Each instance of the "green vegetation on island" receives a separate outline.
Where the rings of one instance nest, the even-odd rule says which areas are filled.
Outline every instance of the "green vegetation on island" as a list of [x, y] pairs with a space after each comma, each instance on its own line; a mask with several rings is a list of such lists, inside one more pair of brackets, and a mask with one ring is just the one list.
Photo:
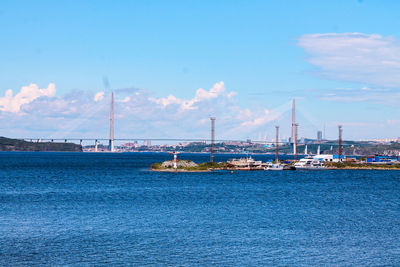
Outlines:
[[177, 168], [175, 169], [173, 165], [173, 161], [165, 161], [162, 163], [153, 163], [150, 168], [151, 170], [158, 171], [188, 171], [193, 172], [200, 171], [219, 170], [228, 168], [226, 163], [206, 162], [198, 164], [194, 163], [193, 161], [187, 160], [178, 160], [177, 163]]
[[211, 170], [215, 170], [226, 169], [227, 167], [226, 163], [207, 162], [206, 162], [202, 163], [197, 165], [199, 166], [194, 167], [190, 167], [186, 169], [190, 171], [194, 171], [198, 170], [200, 171]]
[[29, 151], [42, 152], [46, 151], [57, 152], [82, 152], [82, 146], [72, 143], [68, 143], [46, 142], [30, 142], [18, 139], [13, 139], [4, 137], [0, 137], [0, 151]]
[[344, 162], [332, 162], [330, 163], [326, 163], [325, 166], [329, 168], [338, 169], [399, 169], [400, 171], [400, 164], [370, 164], [364, 163]]

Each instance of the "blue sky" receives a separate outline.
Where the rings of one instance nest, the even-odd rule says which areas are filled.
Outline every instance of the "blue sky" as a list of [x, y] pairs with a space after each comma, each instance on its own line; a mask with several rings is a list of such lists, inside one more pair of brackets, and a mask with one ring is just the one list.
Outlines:
[[[0, 105], [1, 135], [20, 137], [29, 136], [107, 136], [107, 98], [109, 91], [105, 90], [103, 80], [105, 76], [121, 102], [115, 107], [120, 123], [115, 135], [142, 137], [208, 137], [208, 115], [216, 116], [221, 138], [272, 138], [274, 125], [281, 124], [283, 138], [289, 134], [288, 102], [294, 97], [298, 98], [300, 135], [314, 137], [317, 129], [327, 128], [327, 137], [336, 138], [336, 124], [344, 124], [344, 136], [348, 139], [377, 138], [391, 138], [400, 136], [400, 90], [400, 53], [399, 35], [400, 27], [400, 1], [351, 1], [220, 1], [2, 1], [0, 8]], [[27, 87], [26, 96], [15, 99], [6, 96], [6, 91], [12, 89], [14, 98], [23, 87]], [[198, 88], [203, 88], [211, 95], [195, 98]], [[94, 94], [104, 92], [102, 101], [93, 101]], [[225, 89], [212, 90], [220, 81]], [[48, 88], [54, 84], [56, 92], [39, 90]], [[147, 96], [137, 103], [139, 94]], [[78, 125], [68, 129], [64, 125]], [[165, 101], [171, 95], [176, 99]], [[32, 126], [32, 119], [38, 123]], [[176, 127], [182, 121], [184, 126]], [[191, 106], [186, 103], [194, 100]]]

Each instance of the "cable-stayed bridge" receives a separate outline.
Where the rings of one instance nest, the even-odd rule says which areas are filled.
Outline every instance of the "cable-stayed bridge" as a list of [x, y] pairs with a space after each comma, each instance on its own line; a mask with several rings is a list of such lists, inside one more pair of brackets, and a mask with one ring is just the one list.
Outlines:
[[[147, 141], [170, 142], [211, 142], [211, 139], [202, 138], [114, 138], [113, 141], [127, 142], [140, 141]], [[74, 142], [82, 144], [84, 142], [98, 142], [103, 141], [110, 142], [111, 139], [107, 138], [20, 138], [18, 139], [33, 142]], [[230, 139], [215, 139], [214, 141], [219, 143], [228, 142], [232, 142], [247, 143], [249, 142], [259, 144], [276, 144], [276, 141], [258, 140]], [[331, 145], [335, 146], [338, 145], [338, 140], [324, 140], [320, 141], [315, 141], [314, 144], [318, 144]], [[292, 144], [289, 142], [285, 142], [281, 141], [277, 143], [284, 145], [287, 144]], [[342, 146], [351, 146], [355, 144], [349, 144], [343, 143]], [[298, 142], [298, 145], [306, 144]], [[363, 145], [358, 143], [357, 146]]]
[[[125, 142], [145, 141], [164, 142], [209, 142], [213, 145], [213, 142], [230, 142], [249, 143], [249, 140], [237, 139], [215, 139], [213, 134], [214, 128], [213, 124], [211, 130], [211, 139], [203, 138], [114, 138], [114, 94], [111, 92], [110, 111], [110, 134], [109, 138], [57, 138], [19, 138], [23, 140], [34, 142], [72, 142], [81, 144], [84, 142], [93, 142], [97, 146], [101, 140], [102, 141], [108, 142], [109, 150], [114, 152], [114, 141]], [[296, 147], [299, 145], [304, 145], [305, 143], [298, 142], [297, 132], [298, 124], [295, 119], [295, 101], [293, 98], [292, 107], [292, 134], [290, 141], [286, 142], [281, 142], [283, 141], [276, 142], [277, 140], [272, 141], [262, 140], [251, 140], [251, 143], [266, 144], [278, 144], [285, 145], [289, 144], [293, 146], [293, 153], [296, 154]], [[340, 140], [318, 140], [318, 142], [314, 142], [314, 144], [321, 144], [334, 146], [341, 145], [345, 146], [352, 145], [344, 143], [340, 144]], [[215, 118], [211, 117], [211, 121], [215, 124]], [[286, 110], [288, 105], [284, 104]]]

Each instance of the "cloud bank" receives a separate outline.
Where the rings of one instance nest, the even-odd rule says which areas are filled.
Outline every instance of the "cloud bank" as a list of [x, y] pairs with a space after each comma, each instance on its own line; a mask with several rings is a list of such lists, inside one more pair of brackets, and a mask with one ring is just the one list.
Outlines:
[[22, 87], [19, 93], [13, 96], [13, 90], [7, 90], [4, 97], [0, 97], [0, 111], [16, 113], [21, 113], [21, 106], [30, 103], [35, 100], [43, 96], [48, 97], [53, 97], [56, 93], [56, 88], [54, 83], [50, 83], [47, 88], [41, 89], [35, 84], [31, 84], [27, 86]]
[[347, 88], [344, 91], [343, 88], [338, 88], [331, 90], [326, 90], [323, 92], [318, 92], [318, 96], [323, 100], [332, 101], [353, 103], [356, 102], [368, 102], [386, 106], [395, 106], [397, 107], [400, 102], [400, 91], [393, 89], [385, 89], [375, 88], [364, 87], [360, 88]]
[[[235, 92], [226, 89], [225, 85], [222, 81], [215, 84], [208, 90], [201, 88], [195, 90], [193, 98], [187, 99], [179, 98], [173, 95], [166, 97], [157, 97], [151, 94], [147, 90], [135, 89], [127, 89], [115, 90], [115, 135], [121, 138], [208, 138], [209, 132], [210, 116], [217, 116], [218, 138], [240, 138], [252, 136], [254, 132], [263, 131], [268, 124], [278, 119], [285, 110], [270, 110], [260, 107], [254, 107], [250, 109], [244, 109], [240, 107], [237, 101]], [[49, 84], [47, 88], [41, 90], [35, 83], [24, 87], [13, 97], [13, 90], [8, 90], [4, 97], [0, 97], [0, 119], [3, 123], [1, 128], [4, 135], [19, 137], [33, 137], [37, 136], [51, 138], [78, 137], [99, 138], [108, 136], [109, 110], [109, 102], [110, 93], [104, 92], [89, 92], [75, 91], [63, 96], [56, 95], [56, 88], [54, 84]]]
[[335, 80], [348, 81], [371, 85], [377, 87], [391, 87], [396, 88], [400, 87], [400, 43], [396, 38], [389, 36], [384, 37], [378, 34], [350, 33], [327, 33], [323, 34], [308, 34], [301, 36], [298, 40], [298, 46], [302, 47], [308, 56], [307, 61], [318, 68], [317, 73], [323, 77]]
[[175, 105], [179, 106], [179, 111], [192, 110], [200, 109], [199, 108], [203, 103], [213, 99], [216, 99], [220, 97], [229, 99], [233, 97], [237, 93], [233, 92], [227, 92], [225, 87], [224, 82], [220, 81], [222, 82], [216, 83], [209, 91], [203, 90], [205, 89], [199, 88], [196, 92], [194, 98], [189, 100], [180, 99], [170, 94], [167, 98], [149, 98], [149, 100], [155, 103], [160, 105], [164, 108], [170, 105]]

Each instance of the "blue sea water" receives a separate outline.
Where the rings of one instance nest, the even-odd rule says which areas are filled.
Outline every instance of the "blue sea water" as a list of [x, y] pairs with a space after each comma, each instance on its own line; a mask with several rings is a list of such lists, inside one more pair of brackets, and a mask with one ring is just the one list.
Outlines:
[[[335, 170], [266, 172], [262, 171], [238, 172], [184, 173], [162, 173], [148, 171], [149, 164], [171, 158], [168, 154], [145, 153], [8, 153], [0, 153], [0, 266], [58, 266], [67, 265], [92, 266], [117, 265], [242, 266], [299, 266], [400, 265], [400, 171]], [[180, 157], [200, 162], [208, 161], [210, 155], [185, 154]], [[217, 155], [215, 160], [226, 160], [233, 155]], [[269, 156], [256, 156], [265, 161]]]

